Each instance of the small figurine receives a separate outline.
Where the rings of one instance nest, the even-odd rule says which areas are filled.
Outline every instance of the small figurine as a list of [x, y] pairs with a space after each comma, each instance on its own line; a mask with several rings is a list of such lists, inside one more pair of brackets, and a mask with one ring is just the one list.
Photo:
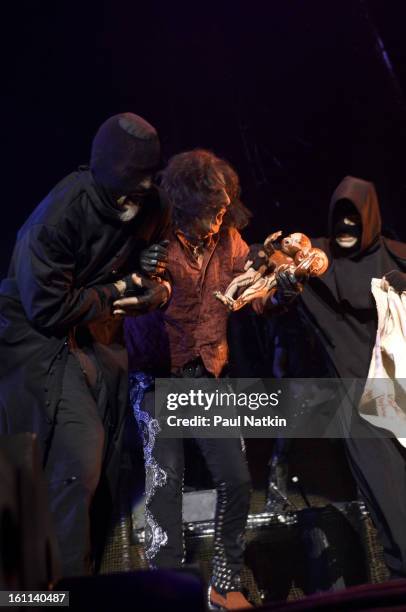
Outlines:
[[[310, 239], [304, 233], [294, 233], [282, 238], [282, 232], [278, 231], [268, 236], [263, 245], [263, 249], [259, 250], [255, 261], [248, 260], [245, 267], [245, 272], [233, 279], [223, 295], [219, 290], [214, 293], [215, 297], [221, 301], [232, 311], [238, 310], [254, 299], [272, 296], [277, 290], [277, 273], [288, 270], [292, 271], [298, 280], [311, 276], [318, 276], [324, 273], [328, 267], [328, 259], [325, 253], [320, 249], [312, 247]], [[241, 290], [243, 291], [235, 300], [234, 296]]]

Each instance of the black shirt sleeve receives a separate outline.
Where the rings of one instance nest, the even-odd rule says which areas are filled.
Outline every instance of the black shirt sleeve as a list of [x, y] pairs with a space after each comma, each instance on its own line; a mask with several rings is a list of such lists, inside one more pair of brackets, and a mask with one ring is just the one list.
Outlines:
[[75, 257], [73, 245], [69, 243], [69, 239], [54, 227], [43, 225], [33, 225], [19, 241], [16, 263], [16, 278], [22, 303], [28, 319], [35, 327], [51, 333], [66, 330], [75, 325], [90, 322], [109, 315], [114, 301], [120, 296], [114, 284], [98, 285], [87, 287], [75, 287]]

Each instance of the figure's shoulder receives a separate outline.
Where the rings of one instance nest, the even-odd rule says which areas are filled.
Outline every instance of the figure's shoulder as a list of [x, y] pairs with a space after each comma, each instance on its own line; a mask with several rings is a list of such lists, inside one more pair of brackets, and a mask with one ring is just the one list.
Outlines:
[[36, 207], [32, 212], [20, 230], [19, 234], [22, 234], [30, 228], [36, 225], [57, 226], [65, 215], [67, 208], [74, 202], [79, 199], [84, 190], [79, 172], [73, 172], [58, 182]]
[[394, 240], [386, 237], [382, 237], [382, 240], [387, 250], [395, 257], [399, 259], [406, 260], [406, 243]]

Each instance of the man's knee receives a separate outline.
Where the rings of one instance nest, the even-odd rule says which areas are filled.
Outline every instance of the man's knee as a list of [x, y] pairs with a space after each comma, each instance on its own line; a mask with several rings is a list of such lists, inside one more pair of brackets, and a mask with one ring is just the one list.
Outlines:
[[243, 490], [251, 488], [251, 478], [245, 457], [239, 455], [238, 460], [230, 461], [225, 460], [222, 464], [218, 465], [216, 472], [213, 476], [215, 484], [215, 486], [218, 486], [224, 482], [229, 490], [235, 490], [239, 489]]
[[223, 478], [220, 482], [216, 482], [216, 488], [228, 498], [237, 497], [241, 500], [249, 500], [251, 494], [252, 482], [247, 469], [235, 472], [227, 478]]
[[48, 479], [51, 483], [58, 482], [75, 483], [76, 487], [91, 495], [95, 492], [101, 475], [105, 434], [102, 424], [95, 423], [92, 432], [83, 432], [82, 436], [76, 432], [67, 430], [55, 432], [49, 451], [45, 469]]
[[84, 488], [86, 488], [90, 493], [94, 493], [96, 489], [100, 479], [102, 468], [104, 443], [105, 441], [105, 433], [102, 425], [101, 425], [95, 429], [91, 447], [80, 452], [78, 456], [78, 476]]

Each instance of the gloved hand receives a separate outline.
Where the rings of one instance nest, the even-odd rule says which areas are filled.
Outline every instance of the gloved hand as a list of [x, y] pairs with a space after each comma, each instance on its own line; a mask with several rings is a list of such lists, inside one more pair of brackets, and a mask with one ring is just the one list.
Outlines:
[[140, 266], [142, 271], [150, 275], [162, 275], [165, 271], [167, 264], [168, 255], [167, 248], [170, 240], [164, 240], [157, 244], [152, 245], [141, 251], [140, 258]]
[[[125, 296], [114, 302], [113, 307], [113, 315], [118, 317], [129, 316], [136, 316], [144, 314], [163, 306], [168, 300], [171, 294], [171, 287], [169, 282], [158, 279], [149, 279], [134, 273], [131, 277], [134, 288], [139, 288], [144, 290], [143, 294], [138, 296], [125, 297]], [[128, 282], [126, 278], [126, 283], [128, 288]]]
[[278, 271], [275, 274], [277, 282], [277, 290], [273, 297], [273, 302], [279, 305], [284, 306], [288, 305], [294, 301], [303, 290], [303, 284], [299, 282], [292, 270], [287, 269]]
[[396, 292], [401, 293], [406, 290], [406, 274], [398, 270], [392, 270], [386, 274], [384, 278], [388, 283]]

